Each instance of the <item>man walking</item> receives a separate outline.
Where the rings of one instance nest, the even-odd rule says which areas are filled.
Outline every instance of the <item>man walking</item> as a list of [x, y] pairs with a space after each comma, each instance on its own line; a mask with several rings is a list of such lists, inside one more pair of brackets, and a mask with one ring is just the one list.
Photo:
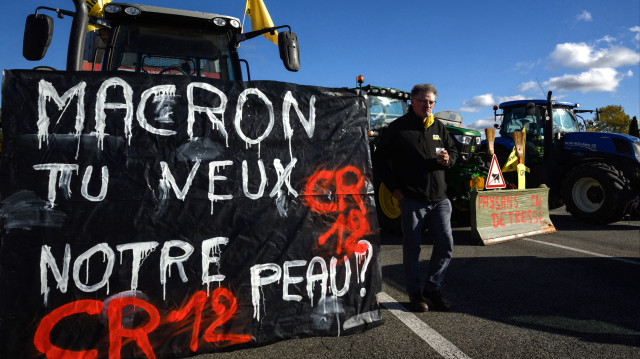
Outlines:
[[[377, 154], [379, 160], [377, 164], [383, 181], [398, 201], [401, 209], [401, 222], [403, 241], [403, 261], [406, 284], [412, 310], [422, 312], [430, 310], [425, 298], [429, 300], [433, 309], [449, 311], [451, 306], [442, 294], [441, 287], [453, 252], [453, 240], [450, 222], [452, 207], [446, 193], [445, 170], [455, 164], [458, 154], [455, 144], [448, 131], [439, 120], [435, 120], [432, 113], [438, 92], [432, 84], [415, 85], [411, 92], [411, 105], [408, 113], [391, 123], [383, 133]], [[421, 273], [419, 259], [422, 234], [425, 225], [434, 244], [424, 284]]]

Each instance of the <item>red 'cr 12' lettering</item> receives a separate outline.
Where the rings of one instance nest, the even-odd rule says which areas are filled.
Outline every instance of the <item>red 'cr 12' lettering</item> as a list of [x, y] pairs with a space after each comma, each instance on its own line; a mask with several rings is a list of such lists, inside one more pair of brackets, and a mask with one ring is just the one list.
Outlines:
[[[149, 334], [157, 328], [161, 321], [161, 316], [155, 306], [141, 299], [133, 297], [111, 299], [108, 308], [109, 336], [109, 359], [120, 359], [124, 339], [131, 339], [140, 348], [147, 358], [156, 358], [152, 344], [149, 340]], [[58, 347], [51, 342], [50, 336], [52, 331], [64, 318], [78, 314], [99, 315], [104, 308], [104, 303], [97, 300], [79, 300], [64, 305], [54, 310], [42, 319], [34, 335], [34, 344], [37, 350], [44, 354], [49, 358], [93, 359], [99, 356], [98, 350], [71, 350]], [[226, 288], [218, 287], [211, 295], [211, 306], [216, 317], [212, 324], [208, 326], [202, 337], [205, 341], [222, 346], [232, 345], [251, 341], [251, 335], [223, 333], [216, 331], [232, 318], [237, 309], [237, 301], [234, 295]], [[190, 312], [194, 311], [194, 317], [192, 335], [190, 346], [191, 351], [197, 351], [201, 325], [206, 304], [207, 296], [204, 291], [197, 291], [182, 308], [171, 312], [167, 315], [167, 322], [175, 322], [184, 320]], [[123, 312], [127, 306], [133, 306], [146, 312], [149, 318], [147, 322], [139, 327], [131, 329], [122, 328]]]

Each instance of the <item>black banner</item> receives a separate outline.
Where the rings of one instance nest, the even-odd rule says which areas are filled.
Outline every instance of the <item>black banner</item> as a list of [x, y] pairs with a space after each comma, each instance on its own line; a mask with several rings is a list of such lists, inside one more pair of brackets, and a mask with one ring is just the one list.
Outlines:
[[359, 331], [382, 322], [375, 295], [381, 288], [379, 249], [368, 146], [365, 99], [352, 91], [264, 81], [231, 82], [176, 76], [162, 76], [120, 73], [75, 73], [10, 70], [4, 73], [2, 88], [2, 150], [0, 174], [0, 353], [8, 358], [56, 357], [83, 358], [171, 358], [257, 345], [300, 336], [335, 336]]

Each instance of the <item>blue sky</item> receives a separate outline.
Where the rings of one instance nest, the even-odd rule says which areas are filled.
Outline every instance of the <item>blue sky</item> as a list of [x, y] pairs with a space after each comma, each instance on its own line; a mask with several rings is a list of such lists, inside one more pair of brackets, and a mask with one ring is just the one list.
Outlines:
[[[296, 73], [286, 71], [280, 61], [277, 47], [263, 37], [244, 42], [240, 49], [241, 56], [249, 61], [253, 80], [273, 80], [329, 87], [355, 87], [357, 74], [365, 75], [365, 83], [408, 90], [416, 83], [432, 82], [440, 91], [435, 111], [451, 110], [460, 112], [467, 127], [482, 129], [493, 125], [493, 105], [506, 100], [543, 97], [543, 91], [552, 90], [556, 99], [580, 103], [584, 109], [620, 104], [630, 116], [640, 116], [640, 0], [580, 1], [556, 0], [518, 1], [386, 1], [342, 0], [306, 1], [264, 0], [275, 25], [289, 24], [299, 37], [302, 69]], [[43, 64], [63, 70], [71, 18], [55, 19], [54, 36], [49, 52], [43, 61], [29, 62], [22, 58], [22, 40], [25, 17], [41, 5], [74, 10], [71, 0], [2, 1], [0, 12], [3, 50], [0, 54], [0, 68], [5, 69], [23, 69]], [[244, 0], [180, 0], [136, 0], [137, 3], [216, 13], [243, 18]], [[251, 28], [247, 17], [244, 29]]]

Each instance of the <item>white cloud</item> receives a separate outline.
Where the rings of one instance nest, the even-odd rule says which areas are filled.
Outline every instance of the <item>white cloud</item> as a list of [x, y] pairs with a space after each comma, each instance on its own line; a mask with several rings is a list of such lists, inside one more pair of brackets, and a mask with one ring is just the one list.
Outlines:
[[495, 101], [492, 93], [488, 93], [482, 95], [474, 96], [471, 101], [467, 102], [469, 106], [479, 107], [492, 106], [495, 104]]
[[498, 97], [498, 103], [501, 103], [511, 101], [523, 100], [527, 98], [526, 97], [522, 95], [516, 95], [512, 96]]
[[630, 31], [635, 32], [636, 32], [635, 39], [635, 40], [640, 41], [640, 26], [636, 26], [634, 27], [629, 29]]
[[459, 112], [480, 112], [480, 108], [476, 107], [462, 106], [459, 110]]
[[577, 20], [579, 21], [582, 21], [589, 22], [593, 20], [591, 13], [585, 10], [584, 10], [577, 16]]
[[609, 92], [614, 92], [625, 75], [620, 75], [614, 68], [596, 68], [579, 74], [567, 74], [560, 77], [554, 77], [545, 82], [545, 86], [555, 91], [567, 91], [594, 92], [602, 91]]
[[538, 88], [538, 83], [535, 81], [530, 81], [528, 82], [523, 83], [518, 87], [518, 91], [520, 91], [524, 92], [533, 90], [537, 88]]
[[556, 45], [556, 49], [550, 54], [551, 59], [556, 63], [562, 66], [573, 68], [594, 68], [617, 67], [627, 65], [633, 65], [640, 62], [640, 53], [634, 51], [628, 48], [616, 46], [612, 46], [606, 49], [597, 49], [585, 43], [565, 43]]
[[608, 35], [605, 35], [604, 37], [595, 41], [596, 45], [597, 44], [602, 42], [611, 43], [617, 40], [615, 38]]
[[487, 117], [489, 118], [482, 119], [474, 122], [470, 124], [464, 124], [464, 127], [470, 129], [478, 131], [482, 133], [484, 138], [484, 129], [487, 128], [494, 128], [494, 124], [496, 124], [494, 117]]
[[519, 62], [514, 65], [514, 70], [521, 73], [526, 73], [530, 71], [535, 67], [541, 64], [543, 60], [539, 59], [537, 61], [533, 62]]
[[482, 95], [474, 96], [471, 100], [463, 102], [462, 106], [458, 111], [465, 112], [479, 112], [481, 107], [489, 107], [494, 105], [495, 101], [492, 93], [488, 93]]

